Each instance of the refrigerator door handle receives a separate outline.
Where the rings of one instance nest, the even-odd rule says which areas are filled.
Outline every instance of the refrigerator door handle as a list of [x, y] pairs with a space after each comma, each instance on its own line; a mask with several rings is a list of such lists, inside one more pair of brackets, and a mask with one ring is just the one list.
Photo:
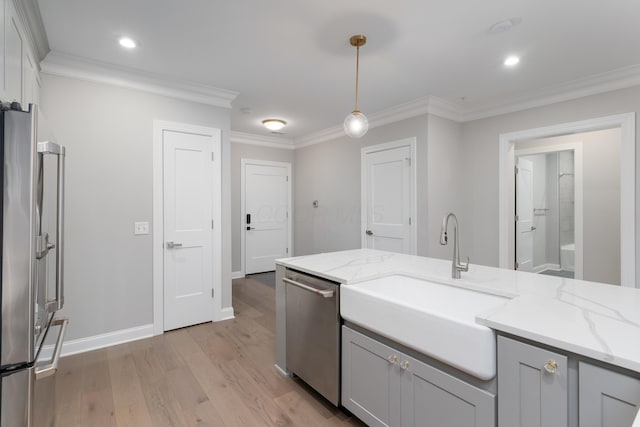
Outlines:
[[57, 213], [56, 234], [57, 238], [56, 265], [56, 299], [47, 304], [49, 312], [53, 312], [62, 309], [64, 304], [64, 209], [65, 187], [65, 147], [59, 145], [48, 141], [43, 142], [38, 142], [37, 147], [38, 153], [45, 154], [52, 154], [58, 156], [57, 197]]
[[56, 342], [52, 358], [50, 363], [46, 365], [35, 368], [35, 379], [38, 380], [54, 375], [58, 369], [58, 364], [67, 327], [69, 320], [65, 317], [52, 319], [51, 326], [61, 326]]

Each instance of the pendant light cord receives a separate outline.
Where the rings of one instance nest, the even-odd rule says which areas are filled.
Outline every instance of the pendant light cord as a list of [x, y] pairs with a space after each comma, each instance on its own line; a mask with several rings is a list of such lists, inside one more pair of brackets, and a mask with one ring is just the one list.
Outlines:
[[355, 110], [353, 111], [359, 111], [358, 106], [358, 88], [359, 84], [358, 80], [359, 74], [359, 50], [360, 46], [356, 46], [357, 51], [356, 70], [356, 75], [355, 96]]

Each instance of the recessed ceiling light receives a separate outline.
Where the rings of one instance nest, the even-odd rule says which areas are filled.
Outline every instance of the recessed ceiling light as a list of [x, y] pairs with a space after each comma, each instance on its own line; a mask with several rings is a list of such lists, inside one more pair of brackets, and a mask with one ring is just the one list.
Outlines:
[[119, 39], [119, 44], [124, 47], [128, 49], [132, 49], [136, 47], [137, 47], [137, 43], [132, 39], [128, 37], [123, 37]]
[[267, 119], [262, 121], [262, 123], [265, 127], [271, 131], [278, 131], [282, 129], [286, 124], [287, 123], [283, 120], [277, 119]]
[[517, 56], [512, 56], [514, 55], [507, 57], [504, 62], [504, 65], [510, 67], [512, 67], [516, 65], [520, 62], [520, 58]]

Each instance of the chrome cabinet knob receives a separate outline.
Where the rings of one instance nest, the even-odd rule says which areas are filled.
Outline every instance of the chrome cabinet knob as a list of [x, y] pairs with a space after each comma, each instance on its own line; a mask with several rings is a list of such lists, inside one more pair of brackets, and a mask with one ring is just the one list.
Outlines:
[[406, 371], [408, 369], [409, 365], [409, 361], [408, 360], [404, 360], [406, 361], [401, 362], [400, 367], [402, 370]]
[[387, 360], [391, 365], [395, 365], [395, 362], [396, 364], [398, 358], [395, 354], [388, 357]]
[[366, 234], [370, 236], [374, 235], [373, 234], [373, 231], [371, 230], [366, 230]]
[[558, 364], [555, 360], [551, 359], [549, 359], [544, 365], [544, 369], [549, 373], [554, 374], [556, 373], [558, 368]]

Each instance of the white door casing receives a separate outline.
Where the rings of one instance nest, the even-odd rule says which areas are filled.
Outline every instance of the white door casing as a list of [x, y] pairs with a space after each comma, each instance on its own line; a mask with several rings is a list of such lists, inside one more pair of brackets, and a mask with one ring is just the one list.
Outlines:
[[221, 247], [221, 133], [218, 129], [175, 123], [155, 121], [154, 126], [154, 299], [154, 334], [160, 334], [165, 330], [221, 319], [221, 284], [222, 276]]
[[415, 220], [416, 216], [415, 151], [415, 138], [409, 139], [363, 148], [361, 161], [362, 179], [362, 230], [362, 247], [415, 255], [417, 251], [417, 244]]
[[511, 178], [514, 165], [514, 143], [519, 141], [545, 138], [617, 127], [621, 128], [620, 163], [620, 225], [621, 287], [640, 287], [640, 283], [636, 283], [636, 168], [635, 162], [636, 152], [636, 112], [631, 112], [579, 121], [501, 134], [499, 136], [499, 215], [498, 219], [499, 241], [499, 267], [509, 269], [513, 268], [513, 247], [509, 243], [514, 241], [513, 236], [514, 230], [511, 218], [514, 211], [514, 184]]
[[531, 272], [533, 268], [533, 239], [535, 231], [533, 224], [533, 162], [526, 159], [519, 158], [516, 173], [516, 247], [517, 269], [523, 271]]
[[275, 270], [275, 260], [292, 255], [291, 202], [291, 164], [287, 163], [241, 159], [241, 237], [241, 267], [243, 274], [249, 274]]

